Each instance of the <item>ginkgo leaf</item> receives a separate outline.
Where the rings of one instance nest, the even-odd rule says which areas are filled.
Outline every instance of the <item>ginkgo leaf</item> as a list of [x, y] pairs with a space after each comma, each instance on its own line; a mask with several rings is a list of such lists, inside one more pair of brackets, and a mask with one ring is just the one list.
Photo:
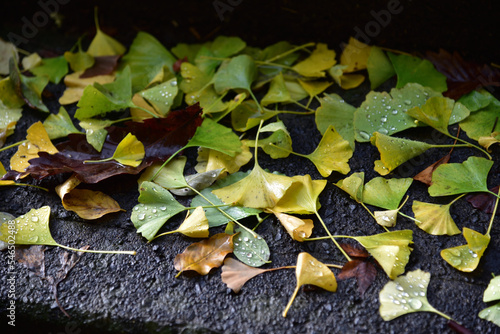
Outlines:
[[246, 230], [247, 229], [239, 228], [235, 231], [238, 234], [234, 237], [233, 244], [233, 253], [238, 259], [244, 263], [253, 267], [259, 267], [266, 263], [269, 263], [270, 251], [269, 247], [266, 241], [262, 237], [258, 235], [254, 235]]
[[492, 151], [490, 149], [491, 145], [498, 144], [500, 143], [500, 132], [492, 132], [490, 136], [480, 137], [479, 136], [478, 143], [485, 148], [490, 152]]
[[332, 125], [344, 139], [348, 141], [352, 149], [354, 150], [354, 134], [353, 119], [356, 108], [347, 103], [337, 94], [327, 94], [325, 93], [323, 98], [320, 98], [321, 106], [316, 109], [315, 118], [315, 122], [318, 129], [322, 135], [324, 134], [330, 125]]
[[125, 53], [126, 49], [122, 44], [105, 33], [100, 29], [98, 17], [96, 8], [94, 19], [95, 19], [96, 33], [88, 48], [87, 52], [94, 57], [103, 56], [108, 56], [121, 55]]
[[86, 189], [75, 189], [80, 182], [74, 175], [55, 189], [62, 201], [63, 206], [66, 210], [75, 212], [81, 218], [89, 220], [97, 219], [109, 213], [117, 212], [122, 210], [117, 202], [109, 196], [99, 191], [95, 191]]
[[387, 227], [394, 227], [396, 224], [398, 214], [399, 210], [397, 209], [392, 209], [394, 210], [379, 211], [375, 211], [373, 212], [375, 220], [379, 225]]
[[101, 152], [104, 143], [109, 132], [104, 128], [111, 126], [114, 122], [110, 120], [98, 119], [85, 119], [81, 121], [80, 120], [79, 124], [85, 131], [87, 142], [99, 152]]
[[48, 108], [44, 104], [41, 96], [43, 91], [47, 85], [50, 80], [46, 77], [42, 76], [38, 77], [28, 77], [22, 74], [21, 73], [16, 62], [14, 62], [13, 58], [10, 58], [10, 79], [14, 86], [18, 95], [20, 95], [28, 105], [31, 108], [37, 109], [45, 112], [49, 112]]
[[357, 172], [337, 182], [335, 185], [341, 189], [349, 194], [356, 202], [361, 203], [363, 202], [364, 178], [364, 172]]
[[183, 252], [175, 257], [174, 264], [175, 269], [179, 271], [179, 274], [187, 270], [193, 270], [202, 275], [208, 274], [212, 268], [220, 267], [222, 264], [226, 255], [233, 251], [233, 239], [234, 235], [230, 235], [223, 233], [219, 233], [210, 238], [197, 243], [192, 244], [186, 248]]
[[362, 84], [365, 80], [365, 76], [361, 74], [347, 74], [348, 66], [346, 65], [337, 64], [330, 68], [328, 72], [334, 80], [342, 89], [346, 90], [355, 88]]
[[231, 116], [232, 126], [236, 131], [244, 132], [254, 127], [259, 125], [261, 121], [265, 121], [279, 114], [279, 111], [275, 111], [264, 108], [261, 110], [253, 100], [248, 100], [243, 102], [239, 105], [231, 112]]
[[32, 125], [28, 128], [26, 137], [27, 141], [18, 146], [18, 150], [11, 158], [10, 163], [11, 169], [20, 172], [24, 172], [27, 167], [30, 166], [29, 160], [38, 157], [38, 153], [42, 151], [47, 153], [54, 154], [58, 152], [57, 148], [52, 143], [41, 121]]
[[393, 137], [377, 132], [375, 132], [371, 138], [372, 145], [376, 146], [380, 152], [381, 160], [376, 160], [374, 169], [381, 175], [386, 175], [403, 163], [423, 153], [432, 147], [432, 145], [427, 143], [400, 138]]
[[493, 165], [493, 161], [478, 157], [471, 156], [464, 163], [452, 163], [440, 165], [434, 172], [432, 176], [432, 184], [428, 189], [430, 196], [445, 196], [471, 192], [488, 192], [486, 180], [489, 171]]
[[319, 202], [319, 196], [327, 184], [327, 180], [312, 180], [309, 174], [306, 175], [297, 175], [292, 177], [293, 184], [287, 189], [284, 196], [283, 196], [272, 210], [274, 212], [283, 212], [301, 214], [309, 214], [317, 212], [321, 206]]
[[483, 302], [491, 302], [500, 299], [500, 276], [495, 276], [497, 277], [492, 278], [489, 283], [483, 295]]
[[214, 77], [214, 87], [217, 93], [222, 93], [230, 89], [246, 89], [251, 95], [251, 86], [256, 74], [256, 66], [253, 59], [247, 55], [240, 55], [233, 58], [226, 64], [222, 64], [218, 71]]
[[128, 133], [126, 137], [122, 139], [116, 148], [112, 156], [108, 158], [100, 160], [87, 160], [83, 163], [93, 163], [106, 162], [111, 160], [115, 160], [121, 164], [133, 167], [138, 167], [141, 163], [145, 156], [145, 152], [144, 145], [135, 136], [130, 133]]
[[428, 60], [406, 55], [397, 55], [390, 52], [388, 54], [398, 78], [397, 88], [400, 88], [404, 86], [408, 83], [418, 83], [425, 87], [429, 87], [439, 92], [447, 91], [446, 76], [435, 69], [433, 64]]
[[44, 58], [42, 64], [31, 69], [30, 70], [34, 75], [48, 77], [49, 81], [58, 84], [62, 79], [68, 72], [68, 63], [63, 55], [58, 57], [48, 58]]
[[[9, 245], [8, 242], [3, 241], [1, 237], [2, 236], [2, 232], [1, 226], [4, 224], [8, 224], [9, 221], [13, 221], [16, 217], [8, 213], [4, 212], [0, 212], [0, 251], [3, 251], [7, 249]], [[1, 39], [0, 41], [1, 43]]]
[[203, 147], [218, 151], [227, 155], [234, 157], [237, 153], [241, 152], [241, 142], [236, 134], [230, 129], [207, 118], [205, 118], [200, 126], [196, 130], [194, 135], [185, 147]]
[[409, 272], [405, 275], [394, 279], [394, 281], [389, 281], [380, 292], [379, 296], [380, 302], [380, 307], [379, 312], [382, 318], [386, 321], [391, 320], [405, 314], [416, 312], [434, 312], [442, 315], [443, 314], [431, 306], [427, 299], [427, 289], [430, 279], [430, 274], [419, 269]]
[[122, 59], [121, 64], [121, 68], [125, 68], [129, 65], [131, 72], [132, 88], [134, 92], [140, 91], [147, 86], [163, 66], [167, 66], [172, 72], [172, 67], [176, 60], [174, 56], [154, 37], [148, 33], [140, 31], [137, 35], [129, 49], [129, 51]]
[[391, 89], [390, 93], [372, 91], [367, 94], [364, 101], [354, 114], [354, 119], [355, 139], [359, 142], [368, 142], [374, 132], [389, 135], [417, 126], [414, 119], [405, 112], [415, 106], [422, 106], [429, 97], [442, 95], [427, 87], [424, 87], [416, 83], [410, 83], [401, 88], [395, 88]]
[[412, 231], [410, 230], [402, 230], [400, 231], [392, 231], [370, 236], [352, 237], [361, 244], [377, 261], [389, 277], [389, 278], [394, 279], [404, 272], [406, 264], [408, 263], [412, 248], [408, 246], [413, 242]]
[[482, 256], [487, 248], [491, 238], [488, 234], [484, 235], [471, 229], [464, 227], [463, 230], [463, 234], [468, 244], [465, 245], [449, 248], [442, 250], [440, 254], [443, 259], [453, 267], [458, 270], [465, 272], [471, 272], [476, 269]]
[[11, 180], [1, 180], [2, 178], [7, 172], [4, 167], [2, 163], [0, 161], [0, 186], [4, 186], [13, 185], [15, 184], [15, 182]]
[[371, 50], [371, 46], [367, 45], [352, 37], [350, 37], [347, 45], [343, 49], [340, 59], [340, 64], [347, 66], [345, 72], [349, 73], [365, 69], [367, 68], [367, 64]]
[[0, 75], [9, 75], [9, 62], [10, 58], [14, 58], [17, 63], [19, 59], [18, 51], [16, 47], [13, 43], [7, 42], [0, 38]]
[[[448, 128], [448, 124], [451, 122], [458, 122], [468, 117], [470, 113], [468, 109], [460, 103], [456, 103], [451, 99], [443, 97], [435, 96], [428, 99], [421, 107], [417, 106], [407, 111], [407, 114], [421, 122], [430, 126], [445, 134], [449, 135]], [[453, 112], [454, 119], [451, 118]]]
[[0, 80], [0, 101], [5, 108], [10, 109], [18, 109], [23, 106], [25, 102], [16, 92], [16, 88], [13, 83], [9, 76]]
[[303, 156], [315, 164], [315, 166], [323, 177], [328, 177], [333, 171], [337, 171], [343, 174], [347, 174], [350, 170], [348, 163], [353, 154], [353, 151], [348, 141], [344, 140], [331, 124], [323, 135], [321, 140], [314, 152]]
[[333, 273], [327, 266], [307, 253], [303, 252], [299, 254], [297, 261], [296, 272], [297, 285], [291, 298], [283, 313], [283, 317], [286, 317], [287, 313], [291, 306], [301, 286], [307, 284], [314, 285], [331, 292], [335, 292], [337, 289], [337, 282]]
[[[261, 139], [257, 142], [259, 148], [260, 147], [269, 155], [274, 159], [280, 158], [284, 158], [288, 157], [292, 150], [292, 140], [290, 135], [283, 122], [279, 120], [279, 121], [267, 124], [261, 128], [261, 132], [273, 132], [269, 137]], [[255, 140], [244, 140], [245, 144], [249, 147], [255, 147]]]
[[378, 87], [383, 83], [396, 74], [393, 66], [390, 60], [380, 48], [373, 45], [370, 49], [370, 53], [366, 64], [372, 91]]
[[328, 88], [332, 84], [331, 82], [323, 81], [319, 81], [315, 80], [311, 81], [302, 80], [298, 79], [299, 84], [301, 85], [308, 94], [311, 100], [315, 97], [320, 94]]
[[168, 220], [177, 214], [185, 210], [186, 208], [178, 202], [175, 199], [169, 191], [154, 183], [145, 181], [141, 185], [139, 199], [138, 197], [139, 204], [134, 207], [130, 218], [137, 230], [137, 233], [141, 233], [143, 237], [150, 241], [152, 240], [158, 231], [165, 223]]
[[290, 95], [292, 101], [299, 101], [309, 96], [308, 95], [308, 94], [296, 79], [291, 79], [285, 78], [285, 85]]
[[482, 319], [484, 319], [490, 321], [500, 327], [500, 303], [496, 304], [483, 310], [477, 315]]
[[273, 78], [270, 83], [270, 86], [266, 94], [261, 100], [260, 102], [262, 106], [266, 106], [270, 104], [279, 103], [283, 103], [292, 101], [291, 96], [285, 84], [285, 81], [282, 72], [281, 72]]
[[480, 89], [478, 90], [473, 90], [467, 94], [463, 95], [458, 101], [468, 108], [472, 112], [478, 111], [485, 108], [489, 106], [499, 106], [500, 101], [499, 101], [490, 93], [484, 89]]
[[189, 212], [186, 218], [176, 231], [182, 234], [192, 238], [207, 238], [209, 235], [209, 225], [208, 220], [205, 215], [205, 213], [202, 207], [197, 207], [190, 215]]
[[164, 117], [170, 110], [178, 93], [177, 78], [174, 78], [153, 87], [140, 92], [140, 95], [145, 99]]
[[179, 156], [170, 161], [167, 165], [162, 168], [160, 164], [154, 164], [146, 169], [137, 182], [141, 185], [143, 181], [148, 181], [154, 176], [153, 182], [167, 189], [180, 188], [188, 187], [188, 185], [184, 176], [184, 170], [187, 160], [186, 156]]
[[234, 293], [238, 293], [246, 282], [252, 278], [258, 275], [267, 271], [268, 270], [252, 267], [247, 265], [243, 263], [232, 258], [226, 258], [222, 267], [222, 271], [221, 276], [222, 280]]
[[72, 133], [81, 133], [74, 125], [70, 117], [65, 108], [61, 106], [58, 114], [50, 114], [43, 123], [48, 135], [51, 140], [64, 137]]
[[493, 132], [500, 132], [500, 122], [495, 121], [500, 117], [500, 104], [495, 103], [491, 103], [490, 105], [473, 113], [466, 119], [460, 122], [460, 126], [466, 133], [468, 137], [478, 141], [482, 137], [489, 136]]
[[198, 193], [193, 190], [200, 191], [210, 186], [219, 178], [221, 173], [223, 169], [216, 169], [218, 170], [213, 170], [202, 173], [194, 174], [185, 176], [185, 180], [189, 187], [169, 189], [174, 195], [183, 196], [190, 196]]
[[78, 48], [77, 52], [66, 51], [63, 56], [69, 65], [72, 71], [77, 72], [84, 71], [89, 68], [90, 68], [94, 65], [95, 61], [94, 57], [87, 52], [83, 51], [81, 48], [80, 42], [78, 42]]
[[417, 226], [426, 232], [433, 235], [445, 235], [443, 234], [451, 235], [460, 234], [460, 231], [456, 225], [450, 214], [450, 207], [453, 202], [446, 205], [429, 203], [414, 201], [412, 207], [416, 220], [415, 222]]
[[451, 157], [451, 150], [449, 153], [442, 158], [437, 161], [429, 166], [413, 177], [413, 179], [421, 182], [429, 186], [432, 184], [432, 175], [436, 168], [440, 166], [442, 164], [447, 164], [449, 161]]
[[251, 159], [253, 155], [252, 154], [247, 146], [243, 144], [241, 147], [241, 152], [232, 157], [218, 151], [206, 148], [200, 147], [198, 150], [198, 155], [197, 159], [198, 163], [195, 167], [196, 171], [201, 173], [204, 172], [219, 169], [223, 169], [221, 175], [226, 173], [232, 174], [236, 172], [243, 166], [247, 164]]
[[[237, 182], [247, 176], [247, 173], [237, 172], [238, 173], [231, 174], [220, 180], [210, 187], [201, 191], [203, 197], [199, 195], [193, 198], [191, 202], [191, 206], [204, 206], [206, 215], [209, 221], [210, 226], [219, 226], [227, 224], [230, 220], [227, 216], [220, 212], [219, 209], [226, 213], [235, 220], [239, 220], [251, 216], [258, 216], [262, 211], [258, 209], [250, 208], [240, 206], [219, 206], [223, 204], [224, 204], [219, 198], [212, 193], [214, 189], [218, 189]], [[216, 205], [220, 207], [217, 208], [206, 208], [211, 205]]]
[[0, 99], [0, 147], [2, 147], [7, 137], [14, 133], [15, 126], [19, 120], [22, 116], [22, 108], [9, 108], [4, 105]]
[[380, 177], [375, 177], [364, 185], [362, 197], [364, 203], [390, 210], [394, 210], [398, 208], [399, 204], [410, 186], [411, 186], [413, 179], [411, 178], [401, 178], [399, 179], [395, 178], [387, 179]]
[[291, 237], [294, 240], [301, 242], [303, 242], [305, 238], [309, 238], [311, 236], [314, 225], [313, 221], [310, 219], [301, 219], [297, 217], [276, 211], [272, 211], [274, 215], [275, 215]]
[[115, 75], [110, 74], [106, 75], [100, 75], [89, 78], [80, 78], [83, 72], [79, 71], [65, 76], [64, 81], [65, 86], [67, 87], [63, 94], [59, 99], [59, 104], [64, 105], [74, 103], [79, 101], [83, 95], [85, 87], [98, 83], [102, 85], [110, 83], [115, 80]]
[[325, 73], [324, 71], [332, 67], [336, 63], [335, 56], [336, 56], [335, 51], [329, 50], [327, 45], [322, 43], [318, 43], [314, 51], [307, 58], [293, 66], [293, 70], [303, 76], [308, 77], [324, 77]]

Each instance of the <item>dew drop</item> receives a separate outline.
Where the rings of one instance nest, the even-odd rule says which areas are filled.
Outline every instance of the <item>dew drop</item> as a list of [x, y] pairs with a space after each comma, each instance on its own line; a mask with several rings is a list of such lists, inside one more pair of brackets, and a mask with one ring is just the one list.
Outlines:
[[396, 289], [400, 291], [404, 291], [404, 288], [400, 285], [396, 285]]
[[145, 219], [145, 214], [144, 213], [140, 213], [138, 216], [138, 219], [142, 221], [143, 220]]
[[169, 84], [173, 87], [177, 86], [177, 81], [173, 81]]
[[393, 299], [393, 303], [397, 305], [400, 305], [401, 304], [400, 301], [395, 299], [394, 301]]
[[378, 131], [379, 133], [384, 134], [388, 134], [388, 130], [384, 128], [380, 128]]
[[385, 116], [381, 118], [381, 122], [386, 122], [387, 120], [387, 116], [386, 118]]
[[419, 299], [411, 299], [409, 302], [410, 307], [413, 309], [417, 310], [421, 308], [423, 304], [422, 303]]
[[368, 140], [370, 139], [370, 135], [367, 133], [363, 131], [360, 131], [359, 134], [363, 139]]
[[392, 114], [396, 115], [397, 113], [398, 115], [398, 110], [394, 109], [393, 111], [392, 109]]
[[152, 209], [152, 213], [154, 214], [158, 212], [157, 211], [156, 209]]
[[411, 105], [412, 101], [411, 103], [411, 100], [404, 100], [404, 103], [408, 105]]
[[247, 241], [248, 243], [249, 239], [248, 237], [244, 237], [243, 239], [246, 243]]
[[34, 222], [38, 222], [39, 218], [36, 216], [32, 216], [31, 221]]
[[252, 258], [253, 257], [252, 253], [247, 253], [247, 255], [245, 255], [249, 258]]
[[163, 211], [165, 211], [167, 209], [166, 206], [162, 206], [159, 208]]

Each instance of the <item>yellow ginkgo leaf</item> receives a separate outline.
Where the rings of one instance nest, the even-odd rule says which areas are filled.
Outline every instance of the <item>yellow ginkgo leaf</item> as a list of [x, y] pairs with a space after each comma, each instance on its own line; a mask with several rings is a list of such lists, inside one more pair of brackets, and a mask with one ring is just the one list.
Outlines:
[[273, 209], [273, 212], [283, 212], [301, 214], [311, 214], [316, 212], [320, 209], [320, 205], [318, 197], [325, 187], [328, 181], [324, 180], [312, 180], [309, 175], [297, 175], [292, 177], [293, 183]]
[[463, 234], [468, 244], [464, 245], [445, 249], [441, 251], [441, 257], [453, 267], [458, 270], [465, 272], [473, 272], [477, 267], [481, 258], [488, 246], [491, 238], [489, 234], [484, 235], [471, 229], [464, 227], [463, 230]]
[[[140, 94], [136, 93], [137, 94], [134, 94], [132, 98], [132, 102], [137, 108], [130, 108], [130, 112], [131, 116], [134, 120], [135, 121], [139, 121], [145, 119], [151, 118], [153, 114], [154, 115], [158, 116], [156, 117], [161, 117], [161, 115], [148, 103], [146, 101]], [[146, 112], [144, 109], [148, 110], [150, 113]]]
[[456, 225], [450, 214], [450, 207], [453, 203], [453, 202], [446, 205], [437, 204], [414, 201], [412, 207], [415, 217], [417, 226], [426, 232], [433, 235], [445, 235], [443, 234], [451, 235], [460, 234], [460, 231]]
[[126, 49], [122, 44], [113, 38], [106, 34], [101, 30], [99, 25], [97, 13], [97, 9], [96, 8], [95, 15], [96, 34], [89, 47], [87, 51], [90, 55], [94, 57], [107, 56], [112, 56], [121, 55], [125, 53]]
[[479, 144], [488, 150], [488, 152], [491, 152], [490, 147], [491, 145], [496, 144], [500, 144], [500, 132], [494, 132], [489, 136], [485, 136], [479, 137], [478, 142]]
[[302, 242], [312, 234], [312, 230], [314, 226], [312, 219], [301, 219], [297, 217], [283, 213], [272, 211], [278, 219], [282, 225], [287, 231], [292, 238], [292, 239], [297, 241]]
[[335, 292], [337, 289], [337, 281], [332, 271], [324, 264], [305, 252], [303, 252], [298, 255], [296, 270], [297, 285], [291, 298], [283, 313], [283, 317], [286, 317], [287, 313], [293, 302], [298, 292], [300, 287], [306, 284], [317, 286], [331, 292]]
[[[0, 186], [11, 185], [15, 184], [15, 182], [11, 180], [0, 180]], [[0, 179], [7, 173], [2, 163], [0, 161]]]
[[337, 171], [343, 174], [347, 174], [350, 170], [348, 163], [353, 154], [353, 151], [348, 141], [343, 139], [341, 135], [340, 135], [331, 124], [323, 135], [323, 136], [315, 151], [308, 155], [303, 156], [312, 161], [320, 173], [324, 177], [328, 177], [333, 171]]
[[207, 238], [209, 235], [209, 224], [204, 211], [202, 207], [198, 207], [190, 214], [188, 213], [187, 217], [177, 230], [180, 233], [193, 238]]
[[113, 82], [115, 78], [115, 74], [101, 75], [95, 76], [88, 78], [80, 78], [84, 71], [80, 71], [65, 76], [64, 82], [67, 87], [63, 94], [59, 99], [59, 103], [62, 105], [65, 105], [77, 102], [82, 98], [83, 92], [86, 87], [95, 83], [104, 84]]
[[195, 169], [198, 173], [202, 173], [207, 171], [220, 169], [222, 168], [224, 169], [221, 175], [232, 174], [238, 171], [241, 167], [249, 162], [252, 157], [252, 154], [249, 149], [247, 145], [242, 144], [241, 148], [241, 152], [237, 153], [234, 157], [232, 157], [219, 151], [207, 148], [200, 147], [198, 150], [198, 155], [197, 159], [198, 163], [195, 167]]
[[364, 178], [364, 172], [357, 172], [344, 179], [341, 180], [335, 184], [338, 187], [349, 194], [353, 199], [359, 203], [363, 202]]
[[352, 89], [357, 87], [363, 83], [365, 79], [365, 76], [361, 74], [345, 74], [344, 72], [349, 67], [346, 65], [342, 65], [338, 64], [329, 69], [329, 73], [337, 84], [343, 89]]
[[397, 216], [400, 209], [396, 209], [394, 210], [378, 211], [374, 211], [374, 216], [377, 223], [382, 226], [388, 227], [392, 227], [396, 225]]
[[309, 57], [293, 66], [293, 69], [298, 73], [306, 77], [324, 77], [325, 73], [324, 71], [335, 65], [336, 61], [335, 58], [336, 54], [334, 50], [329, 50], [326, 44], [318, 43], [315, 50], [311, 54]]
[[114, 160], [124, 165], [135, 167], [140, 165], [145, 155], [145, 151], [144, 146], [136, 137], [129, 132], [126, 137], [119, 143], [112, 157], [100, 160], [88, 160], [83, 163], [95, 163], [109, 161]]
[[344, 72], [348, 73], [353, 72], [367, 68], [367, 64], [371, 49], [371, 47], [359, 41], [352, 37], [351, 36], [348, 43], [344, 48], [340, 58], [340, 64], [347, 66]]
[[313, 81], [308, 81], [297, 79], [300, 84], [309, 95], [311, 97], [317, 96], [327, 89], [332, 83], [327, 81], [319, 81], [315, 80]]
[[54, 154], [58, 152], [57, 148], [52, 143], [41, 121], [39, 121], [28, 128], [27, 133], [27, 142], [25, 142], [18, 147], [18, 151], [13, 155], [10, 161], [11, 169], [20, 172], [24, 172], [26, 168], [30, 165], [28, 161], [31, 159], [38, 157], [38, 152], [42, 151], [50, 154]]

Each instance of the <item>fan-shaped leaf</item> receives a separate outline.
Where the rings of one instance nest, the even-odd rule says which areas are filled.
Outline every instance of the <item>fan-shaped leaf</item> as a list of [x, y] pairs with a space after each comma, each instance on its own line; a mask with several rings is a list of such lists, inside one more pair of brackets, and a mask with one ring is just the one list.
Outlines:
[[481, 258], [489, 243], [491, 238], [488, 234], [484, 235], [471, 229], [464, 227], [462, 232], [468, 244], [442, 250], [441, 253], [441, 257], [453, 267], [464, 272], [473, 272], [477, 267]]
[[450, 214], [449, 210], [452, 203], [444, 205], [414, 201], [413, 204], [412, 209], [415, 215], [416, 223], [418, 227], [430, 234], [435, 235], [445, 235], [443, 234], [452, 235], [459, 234], [460, 232]]

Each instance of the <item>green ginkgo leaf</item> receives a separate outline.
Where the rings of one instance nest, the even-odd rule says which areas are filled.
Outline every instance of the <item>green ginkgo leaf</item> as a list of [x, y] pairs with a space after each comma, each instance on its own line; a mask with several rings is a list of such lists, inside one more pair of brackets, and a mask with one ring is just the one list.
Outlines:
[[376, 88], [396, 74], [396, 73], [392, 64], [388, 57], [385, 55], [384, 51], [379, 48], [373, 45], [370, 49], [370, 53], [367, 62], [367, 69], [372, 91]]
[[76, 45], [77, 47], [77, 52], [66, 51], [63, 56], [69, 65], [71, 69], [75, 72], [83, 71], [90, 68], [94, 65], [95, 61], [94, 57], [87, 52], [83, 51], [81, 45], [81, 39], [79, 39]]
[[231, 112], [231, 116], [232, 126], [236, 131], [244, 132], [254, 127], [259, 125], [261, 121], [265, 121], [279, 114], [279, 111], [273, 111], [265, 108], [259, 109], [259, 108], [254, 100], [248, 100], [243, 102], [239, 105]]
[[[261, 128], [261, 132], [273, 132], [268, 138], [259, 139], [258, 143], [258, 147], [262, 148], [264, 152], [271, 156], [271, 158], [275, 159], [280, 158], [287, 158], [292, 150], [292, 140], [290, 135], [283, 122], [281, 120], [276, 122], [270, 123], [265, 126]], [[244, 140], [245, 144], [249, 147], [254, 147], [256, 141], [250, 140]]]
[[331, 124], [323, 135], [323, 136], [315, 151], [307, 155], [300, 155], [312, 161], [320, 173], [324, 177], [328, 177], [333, 171], [337, 171], [343, 174], [349, 173], [350, 169], [348, 162], [354, 153], [348, 141], [343, 139], [341, 135], [340, 135]]
[[320, 98], [321, 106], [316, 109], [315, 118], [316, 125], [321, 134], [324, 134], [330, 125], [334, 126], [334, 127], [344, 139], [348, 141], [353, 151], [355, 143], [353, 121], [356, 108], [345, 102], [338, 94], [327, 94], [325, 93], [323, 98]]
[[61, 106], [58, 114], [50, 114], [43, 123], [48, 135], [51, 140], [64, 137], [72, 133], [81, 133], [74, 125], [70, 117], [65, 108]]
[[50, 58], [44, 58], [42, 64], [29, 70], [37, 76], [44, 76], [48, 78], [50, 82], [57, 84], [61, 81], [64, 76], [68, 73], [68, 63], [63, 55], [58, 57]]
[[[430, 126], [447, 135], [449, 135], [448, 129], [448, 125], [462, 120], [468, 117], [470, 113], [468, 109], [460, 103], [455, 103], [454, 100], [448, 98], [437, 96], [435, 96], [428, 99], [421, 107], [417, 106], [407, 111], [407, 114], [421, 122]], [[451, 118], [453, 113], [453, 119]]]
[[364, 203], [390, 210], [396, 210], [406, 192], [411, 185], [413, 180], [412, 178], [404, 178], [396, 179], [398, 178], [387, 179], [380, 177], [376, 177], [365, 184], [364, 187], [362, 197]]
[[417, 83], [423, 86], [431, 88], [438, 92], [442, 92], [447, 91], [446, 76], [435, 69], [433, 64], [428, 60], [406, 55], [397, 55], [389, 52], [388, 55], [393, 65], [398, 78], [397, 88], [400, 88], [404, 86], [408, 83]]
[[233, 254], [242, 262], [250, 266], [255, 267], [260, 267], [266, 263], [270, 263], [269, 259], [270, 255], [270, 250], [268, 245], [266, 241], [261, 236], [257, 235], [253, 235], [245, 229], [237, 228], [235, 232], [239, 234], [233, 239]]
[[500, 327], [500, 303], [497, 303], [497, 304], [482, 310], [479, 314], [478, 316], [482, 319], [484, 319], [490, 321]]
[[308, 95], [308, 94], [296, 79], [289, 79], [285, 78], [285, 85], [290, 95], [292, 101], [299, 101], [309, 96]]
[[336, 54], [334, 50], [329, 50], [327, 45], [322, 43], [318, 43], [315, 49], [309, 56], [309, 57], [293, 66], [293, 70], [294, 70], [301, 75], [307, 77], [325, 77], [325, 71], [332, 67], [336, 62], [335, 58]]
[[7, 137], [14, 133], [15, 126], [19, 120], [22, 116], [22, 108], [10, 108], [4, 105], [0, 99], [0, 134], [5, 131], [4, 137], [0, 135], [0, 147], [2, 147], [5, 139]]
[[488, 192], [487, 182], [487, 178], [489, 171], [493, 165], [493, 161], [478, 157], [471, 156], [464, 163], [455, 163], [443, 164], [436, 168], [432, 175], [432, 184], [428, 189], [430, 196], [445, 196], [471, 192]]
[[100, 28], [96, 8], [95, 12], [95, 16], [96, 34], [90, 44], [87, 52], [94, 57], [106, 56], [110, 56], [121, 55], [125, 53], [126, 49], [122, 44], [113, 38], [103, 32]]
[[269, 89], [265, 96], [261, 100], [261, 105], [266, 106], [270, 104], [279, 103], [283, 103], [292, 101], [291, 96], [285, 84], [285, 80], [284, 80], [282, 72], [281, 72], [271, 80]]
[[165, 82], [140, 92], [140, 95], [150, 103], [162, 116], [166, 116], [172, 107], [175, 99], [178, 93], [177, 78], [173, 78]]
[[231, 89], [244, 89], [251, 94], [251, 84], [255, 78], [257, 69], [254, 61], [249, 55], [240, 55], [233, 58], [226, 64], [223, 63], [214, 77], [214, 86], [217, 93], [222, 93]]
[[[0, 100], [5, 107], [9, 109], [18, 109], [24, 105], [25, 101], [16, 93], [16, 89], [10, 77], [7, 77], [0, 80]], [[4, 120], [2, 116], [0, 119]]]
[[485, 108], [489, 106], [494, 107], [500, 107], [500, 101], [498, 100], [491, 94], [487, 91], [483, 89], [480, 90], [474, 90], [469, 93], [462, 96], [462, 97], [457, 101], [461, 103], [472, 112], [474, 112]]
[[433, 235], [451, 235], [460, 234], [460, 231], [456, 225], [450, 214], [450, 207], [453, 202], [446, 205], [429, 203], [414, 201], [412, 207], [415, 217], [417, 226], [426, 232]]
[[368, 142], [374, 132], [378, 132], [382, 134], [389, 135], [417, 126], [414, 119], [405, 112], [413, 107], [423, 105], [428, 98], [442, 95], [427, 87], [424, 87], [416, 83], [410, 83], [401, 88], [395, 88], [391, 89], [390, 93], [384, 92], [377, 92], [371, 91], [366, 95], [365, 100], [355, 112], [354, 119], [355, 139], [359, 142]]
[[238, 153], [241, 152], [241, 142], [236, 134], [229, 128], [217, 123], [209, 118], [205, 118], [201, 126], [197, 127], [196, 132], [185, 147], [203, 147], [212, 149], [233, 157]]
[[273, 209], [273, 212], [282, 212], [300, 214], [311, 214], [316, 212], [320, 209], [319, 196], [327, 184], [327, 180], [312, 180], [310, 175], [297, 175], [292, 177], [293, 183], [288, 189], [284, 195]]
[[500, 300], [500, 276], [495, 276], [497, 277], [492, 278], [487, 288], [484, 293], [483, 298], [483, 302], [491, 302], [496, 300]]
[[349, 194], [356, 202], [361, 203], [363, 202], [364, 178], [364, 172], [357, 172], [337, 182], [336, 186]]
[[142, 174], [138, 181], [140, 186], [143, 181], [147, 181], [154, 177], [153, 182], [167, 189], [182, 188], [187, 187], [188, 185], [184, 176], [184, 170], [187, 160], [186, 156], [180, 156], [171, 160], [167, 165], [162, 168], [160, 164], [155, 164], [147, 168]]
[[403, 230], [399, 231], [392, 231], [370, 236], [356, 237], [352, 237], [357, 241], [374, 257], [389, 277], [389, 278], [394, 279], [403, 273], [404, 273], [405, 267], [409, 260], [409, 257], [412, 249], [409, 245], [413, 242], [412, 234], [412, 230]]
[[189, 196], [194, 195], [198, 192], [210, 186], [219, 178], [221, 173], [223, 170], [221, 167], [221, 169], [206, 171], [206, 172], [189, 175], [184, 178], [189, 187], [168, 189], [175, 195], [182, 196]]
[[99, 152], [101, 151], [104, 143], [107, 136], [108, 132], [105, 128], [111, 126], [114, 122], [110, 120], [100, 119], [84, 119], [78, 124], [86, 131], [86, 138], [88, 143], [90, 144]]
[[500, 132], [500, 123], [496, 120], [500, 118], [500, 105], [495, 103], [491, 103], [490, 105], [473, 113], [466, 119], [459, 123], [461, 127], [465, 131], [468, 137], [478, 141], [480, 137], [488, 136], [493, 132]]
[[144, 181], [140, 187], [140, 194], [138, 200], [140, 204], [137, 205], [132, 209], [131, 220], [139, 233], [149, 241], [153, 239], [161, 227], [172, 217], [186, 209], [183, 205], [176, 201], [172, 194], [167, 190], [160, 186], [152, 182]]
[[399, 209], [395, 209], [391, 210], [379, 211], [374, 211], [373, 214], [376, 221], [379, 225], [387, 227], [393, 227], [396, 225], [398, 213], [399, 213]]
[[172, 67], [176, 60], [174, 56], [153, 36], [145, 32], [140, 31], [137, 35], [131, 45], [128, 53], [121, 59], [121, 68], [125, 69], [128, 65], [131, 71], [132, 89], [134, 93], [145, 88], [163, 67], [166, 66], [172, 71]]
[[48, 108], [47, 108], [43, 102], [41, 95], [43, 91], [47, 85], [49, 81], [48, 77], [43, 76], [29, 77], [22, 75], [19, 69], [17, 64], [12, 57], [10, 59], [9, 65], [10, 71], [10, 80], [15, 87], [19, 87], [21, 91], [22, 96], [26, 102], [31, 107], [45, 112], [49, 112]]
[[491, 238], [488, 234], [484, 235], [471, 229], [464, 227], [463, 230], [463, 234], [468, 244], [464, 245], [445, 249], [441, 251], [441, 257], [453, 267], [458, 270], [465, 272], [471, 272], [476, 269], [482, 256], [487, 248]]
[[403, 163], [425, 152], [433, 146], [424, 142], [415, 141], [401, 138], [392, 137], [376, 132], [375, 132], [371, 138], [371, 143], [379, 149], [381, 160], [375, 160], [375, 171], [382, 175], [386, 175]]
[[443, 316], [443, 314], [435, 309], [427, 300], [427, 288], [430, 281], [430, 273], [417, 269], [397, 278], [393, 281], [389, 281], [380, 292], [379, 296], [380, 304], [379, 312], [381, 316], [386, 322], [402, 315], [417, 312], [433, 312]]

